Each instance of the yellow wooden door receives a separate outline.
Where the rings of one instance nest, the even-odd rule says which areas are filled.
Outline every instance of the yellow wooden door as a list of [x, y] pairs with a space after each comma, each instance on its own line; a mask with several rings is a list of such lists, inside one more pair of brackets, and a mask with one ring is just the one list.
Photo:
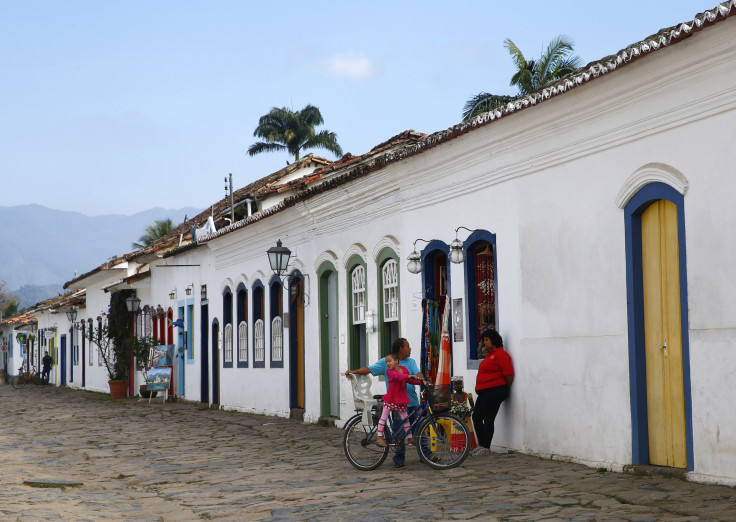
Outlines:
[[680, 299], [680, 280], [677, 209], [673, 203], [659, 199], [642, 214], [642, 245], [647, 401], [650, 464], [682, 468], [687, 466], [682, 347], [682, 333]]

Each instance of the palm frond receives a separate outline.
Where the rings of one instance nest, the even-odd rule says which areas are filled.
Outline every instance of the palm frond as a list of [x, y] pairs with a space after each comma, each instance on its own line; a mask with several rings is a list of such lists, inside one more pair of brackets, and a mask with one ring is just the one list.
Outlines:
[[511, 101], [514, 97], [503, 95], [498, 95], [482, 92], [468, 99], [465, 105], [462, 112], [463, 121], [467, 121], [480, 114], [491, 111]]
[[286, 146], [278, 143], [268, 142], [256, 142], [248, 148], [248, 155], [253, 156], [257, 154], [265, 152], [269, 152], [280, 151], [286, 149]]

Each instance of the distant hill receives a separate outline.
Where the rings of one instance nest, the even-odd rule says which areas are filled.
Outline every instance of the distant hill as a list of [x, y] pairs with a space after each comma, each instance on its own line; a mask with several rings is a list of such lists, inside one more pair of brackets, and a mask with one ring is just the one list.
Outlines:
[[13, 290], [9, 292], [17, 298], [19, 305], [18, 309], [20, 310], [33, 305], [41, 301], [58, 295], [64, 292], [63, 288], [61, 284], [55, 285], [25, 285], [17, 290]]
[[24, 205], [10, 207], [0, 206], [0, 221], [4, 226], [4, 232], [0, 237], [0, 280], [6, 281], [8, 289], [20, 289], [26, 285], [35, 286], [52, 285], [47, 289], [41, 290], [41, 294], [51, 292], [32, 303], [22, 302], [25, 307], [40, 300], [57, 295], [56, 289], [76, 276], [89, 271], [115, 256], [123, 255], [134, 250], [131, 246], [155, 220], [169, 218], [178, 226], [186, 216], [191, 217], [199, 213], [201, 209], [185, 208], [175, 210], [155, 208], [129, 216], [121, 215], [87, 216], [80, 213], [50, 209], [39, 205]]

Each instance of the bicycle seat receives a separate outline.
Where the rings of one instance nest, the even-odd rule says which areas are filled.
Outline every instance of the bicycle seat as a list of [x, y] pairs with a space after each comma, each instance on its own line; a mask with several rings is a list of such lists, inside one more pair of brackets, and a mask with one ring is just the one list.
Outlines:
[[365, 426], [372, 426], [372, 417], [371, 412], [372, 408], [378, 404], [379, 400], [376, 399], [371, 392], [372, 378], [370, 375], [359, 375], [353, 374], [350, 380], [353, 392], [353, 397], [356, 410], [362, 410], [362, 424]]

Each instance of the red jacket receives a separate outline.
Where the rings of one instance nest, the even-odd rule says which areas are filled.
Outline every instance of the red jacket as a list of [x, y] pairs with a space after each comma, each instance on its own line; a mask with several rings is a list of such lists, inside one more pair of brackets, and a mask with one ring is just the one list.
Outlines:
[[507, 384], [504, 377], [513, 375], [514, 371], [510, 356], [502, 347], [499, 347], [489, 353], [479, 365], [478, 373], [476, 379], [476, 392], [482, 390]]

